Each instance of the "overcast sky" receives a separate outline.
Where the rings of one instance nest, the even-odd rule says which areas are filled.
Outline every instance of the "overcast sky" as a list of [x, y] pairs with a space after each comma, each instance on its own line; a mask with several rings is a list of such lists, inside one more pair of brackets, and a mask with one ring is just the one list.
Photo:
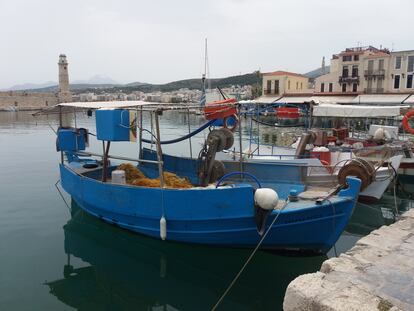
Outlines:
[[331, 55], [345, 48], [360, 45], [384, 46], [396, 50], [414, 49], [413, 15], [414, 0], [290, 0], [286, 1], [274, 0], [154, 0], [150, 1], [130, 0], [107, 1], [103, 0], [0, 0], [0, 88], [10, 87], [15, 84], [57, 81], [57, 63], [60, 52], [68, 56], [70, 80], [84, 80], [98, 74], [106, 75], [121, 83], [138, 81], [142, 82], [161, 83], [200, 76], [203, 71], [204, 38], [208, 38], [210, 77], [221, 77], [258, 70], [264, 71], [287, 70], [302, 73], [320, 67], [322, 56], [326, 56], [328, 65]]

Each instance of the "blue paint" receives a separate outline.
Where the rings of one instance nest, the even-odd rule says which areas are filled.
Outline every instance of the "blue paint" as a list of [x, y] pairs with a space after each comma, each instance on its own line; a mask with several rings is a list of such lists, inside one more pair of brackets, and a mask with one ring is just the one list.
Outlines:
[[[161, 189], [104, 183], [95, 178], [100, 175], [100, 170], [83, 175], [77, 174], [70, 166], [60, 165], [60, 169], [62, 186], [85, 211], [107, 222], [129, 230], [157, 238], [159, 238], [159, 220], [164, 210], [167, 221], [167, 239], [181, 242], [240, 247], [254, 247], [260, 238], [257, 232], [254, 216], [253, 186], [246, 184], [234, 184], [230, 187], [202, 189]], [[348, 182], [351, 188], [342, 191], [336, 196], [320, 205], [312, 201], [291, 202], [282, 213], [263, 244], [265, 248], [283, 248], [306, 249], [325, 252], [335, 243], [344, 229], [353, 211], [360, 185], [359, 179], [350, 178]], [[146, 174], [156, 176], [157, 170], [148, 165], [140, 167]], [[191, 166], [181, 167], [187, 161], [178, 161], [177, 166], [185, 173], [191, 172]], [[268, 225], [279, 212], [274, 210], [268, 220]], [[173, 158], [168, 158], [170, 167], [174, 165]]]
[[98, 140], [111, 141], [130, 141], [130, 127], [129, 112], [128, 110], [116, 109], [109, 110], [107, 109], [97, 109], [96, 112], [96, 132]]
[[74, 151], [85, 150], [87, 142], [87, 130], [82, 128], [78, 129], [74, 128], [58, 128], [57, 134], [56, 147], [57, 151]]

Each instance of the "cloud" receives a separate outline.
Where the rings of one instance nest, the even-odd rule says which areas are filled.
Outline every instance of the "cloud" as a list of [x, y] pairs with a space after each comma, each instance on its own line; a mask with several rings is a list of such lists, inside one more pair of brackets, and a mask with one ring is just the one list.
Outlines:
[[203, 1], [195, 0], [113, 1], [105, 0], [99, 1], [16, 0], [0, 2], [0, 36], [3, 42], [0, 52], [0, 88], [27, 82], [39, 83], [57, 79], [57, 58], [60, 53], [67, 53], [71, 80], [85, 80], [97, 74], [104, 74], [117, 81], [124, 82], [140, 81], [158, 83], [200, 76], [203, 70], [204, 37], [208, 37], [209, 47], [210, 73], [212, 77], [221, 77], [260, 69], [264, 71], [280, 69], [303, 72], [319, 67], [323, 55], [328, 58], [346, 47], [358, 45], [381, 45], [398, 49], [413, 49], [411, 32], [407, 24], [414, 7], [414, 2], [407, 0], [397, 0], [393, 2], [368, 0], [364, 1], [304, 0], [281, 1], [263, 0], [221, 0]]

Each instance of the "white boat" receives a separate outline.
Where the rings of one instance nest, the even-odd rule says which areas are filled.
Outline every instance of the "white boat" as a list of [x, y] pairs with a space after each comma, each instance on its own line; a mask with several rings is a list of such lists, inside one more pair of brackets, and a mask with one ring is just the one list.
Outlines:
[[[351, 151], [347, 152], [342, 151], [334, 152], [330, 152], [330, 165], [318, 158], [297, 158], [297, 149], [292, 147], [281, 147], [266, 145], [252, 145], [250, 149], [243, 152], [243, 161], [261, 163], [269, 163], [291, 165], [305, 165], [308, 167], [307, 171], [306, 182], [315, 186], [327, 186], [338, 181], [339, 173], [344, 166], [351, 161], [358, 159]], [[381, 162], [387, 166], [378, 165], [375, 169], [375, 175], [368, 186], [360, 192], [359, 200], [371, 202], [379, 200], [390, 185], [394, 178], [400, 166], [403, 155], [397, 155]], [[218, 156], [219, 160], [227, 160], [240, 161], [240, 153], [229, 151]]]

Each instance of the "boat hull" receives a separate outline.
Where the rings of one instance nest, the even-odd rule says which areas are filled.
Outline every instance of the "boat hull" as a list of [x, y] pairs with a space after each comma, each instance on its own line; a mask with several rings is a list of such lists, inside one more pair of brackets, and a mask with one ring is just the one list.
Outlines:
[[[167, 221], [167, 240], [200, 244], [237, 247], [255, 247], [260, 239], [254, 218], [253, 188], [249, 185], [241, 185], [219, 189], [197, 189], [184, 190], [149, 188], [107, 183], [79, 174], [66, 165], [60, 165], [61, 183], [64, 188], [84, 211], [107, 222], [132, 231], [156, 238], [160, 238], [160, 218], [164, 215]], [[309, 201], [289, 203], [270, 230], [262, 245], [266, 248], [279, 249], [298, 249], [327, 252], [337, 240], [344, 229], [352, 213], [358, 193], [360, 182], [356, 179], [351, 179], [349, 188], [341, 191], [340, 195], [319, 205]], [[267, 227], [279, 212], [273, 211], [267, 221]]]

